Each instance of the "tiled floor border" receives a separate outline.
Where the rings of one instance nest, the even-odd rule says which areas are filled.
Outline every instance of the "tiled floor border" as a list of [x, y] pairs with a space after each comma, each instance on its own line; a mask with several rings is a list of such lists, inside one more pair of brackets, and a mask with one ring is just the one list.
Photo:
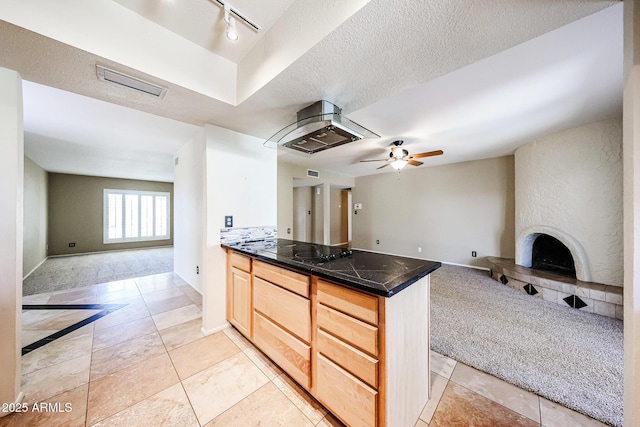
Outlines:
[[22, 348], [22, 354], [23, 356], [76, 330], [128, 305], [126, 304], [36, 304], [32, 305], [23, 305], [22, 310], [102, 310], [100, 312], [80, 321]]

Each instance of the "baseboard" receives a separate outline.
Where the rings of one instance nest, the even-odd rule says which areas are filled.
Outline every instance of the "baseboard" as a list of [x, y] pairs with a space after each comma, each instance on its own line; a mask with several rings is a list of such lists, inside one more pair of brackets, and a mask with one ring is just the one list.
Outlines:
[[12, 413], [17, 412], [16, 409], [23, 409], [19, 412], [25, 412], [24, 410], [26, 403], [22, 405], [22, 401], [24, 397], [24, 393], [21, 391], [16, 398], [13, 404], [9, 404], [8, 407], [9, 410], [5, 412], [6, 411], [0, 411], [0, 418], [11, 414]]
[[142, 250], [150, 249], [165, 248], [173, 247], [175, 245], [164, 245], [162, 246], [155, 246], [135, 248], [119, 249], [100, 251], [88, 252], [68, 254], [50, 255], [47, 257], [49, 258], [66, 257], [82, 255], [100, 254], [104, 253], [119, 252], [129, 251]]
[[22, 278], [23, 281], [28, 277], [38, 268], [50, 257], [47, 256], [34, 268]]
[[439, 261], [443, 264], [451, 265], [455, 266], [466, 267], [481, 270], [486, 271], [490, 271], [490, 268], [471, 265], [462, 264], [458, 263], [454, 263], [442, 261]]
[[206, 336], [219, 332], [232, 326], [227, 322], [224, 323], [224, 324], [218, 327], [208, 330], [201, 328], [201, 333], [202, 333]]
[[415, 259], [425, 260], [438, 262], [449, 265], [465, 267], [486, 271], [490, 271], [490, 268], [464, 264], [458, 263], [449, 262], [424, 258], [398, 254], [384, 252], [367, 249], [354, 248], [352, 249], [382, 254], [387, 255], [398, 256]]
[[353, 247], [352, 249], [355, 250], [360, 250], [362, 251], [375, 253], [394, 256], [398, 256], [408, 258], [424, 260], [434, 261], [436, 260], [432, 260], [413, 256], [394, 253], [390, 253], [381, 251], [379, 251], [368, 249], [357, 248]]

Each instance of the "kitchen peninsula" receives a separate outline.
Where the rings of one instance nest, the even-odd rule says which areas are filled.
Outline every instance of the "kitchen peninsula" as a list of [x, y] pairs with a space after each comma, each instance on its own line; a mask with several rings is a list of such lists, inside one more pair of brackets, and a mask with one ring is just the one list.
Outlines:
[[222, 245], [227, 251], [227, 320], [335, 415], [349, 426], [413, 426], [427, 401], [430, 387], [429, 340], [429, 274], [441, 266], [438, 262], [281, 239], [266, 240]]

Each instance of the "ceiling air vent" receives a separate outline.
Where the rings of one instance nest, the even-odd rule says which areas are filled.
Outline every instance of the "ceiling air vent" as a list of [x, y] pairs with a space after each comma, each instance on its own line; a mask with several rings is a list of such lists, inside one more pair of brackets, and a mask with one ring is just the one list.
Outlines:
[[168, 88], [156, 85], [152, 83], [141, 80], [110, 69], [100, 65], [96, 65], [97, 75], [99, 80], [111, 82], [142, 92], [161, 98], [163, 98]]
[[307, 169], [307, 177], [318, 178], [319, 178], [319, 171]]

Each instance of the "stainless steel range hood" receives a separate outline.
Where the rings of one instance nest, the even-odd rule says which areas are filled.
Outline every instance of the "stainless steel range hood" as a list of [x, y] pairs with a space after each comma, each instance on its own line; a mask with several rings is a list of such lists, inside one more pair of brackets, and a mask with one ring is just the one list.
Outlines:
[[312, 154], [365, 138], [380, 136], [341, 115], [341, 109], [329, 102], [323, 100], [315, 103], [297, 112], [297, 121], [282, 129], [266, 141], [264, 145], [271, 145], [275, 144], [307, 154]]

